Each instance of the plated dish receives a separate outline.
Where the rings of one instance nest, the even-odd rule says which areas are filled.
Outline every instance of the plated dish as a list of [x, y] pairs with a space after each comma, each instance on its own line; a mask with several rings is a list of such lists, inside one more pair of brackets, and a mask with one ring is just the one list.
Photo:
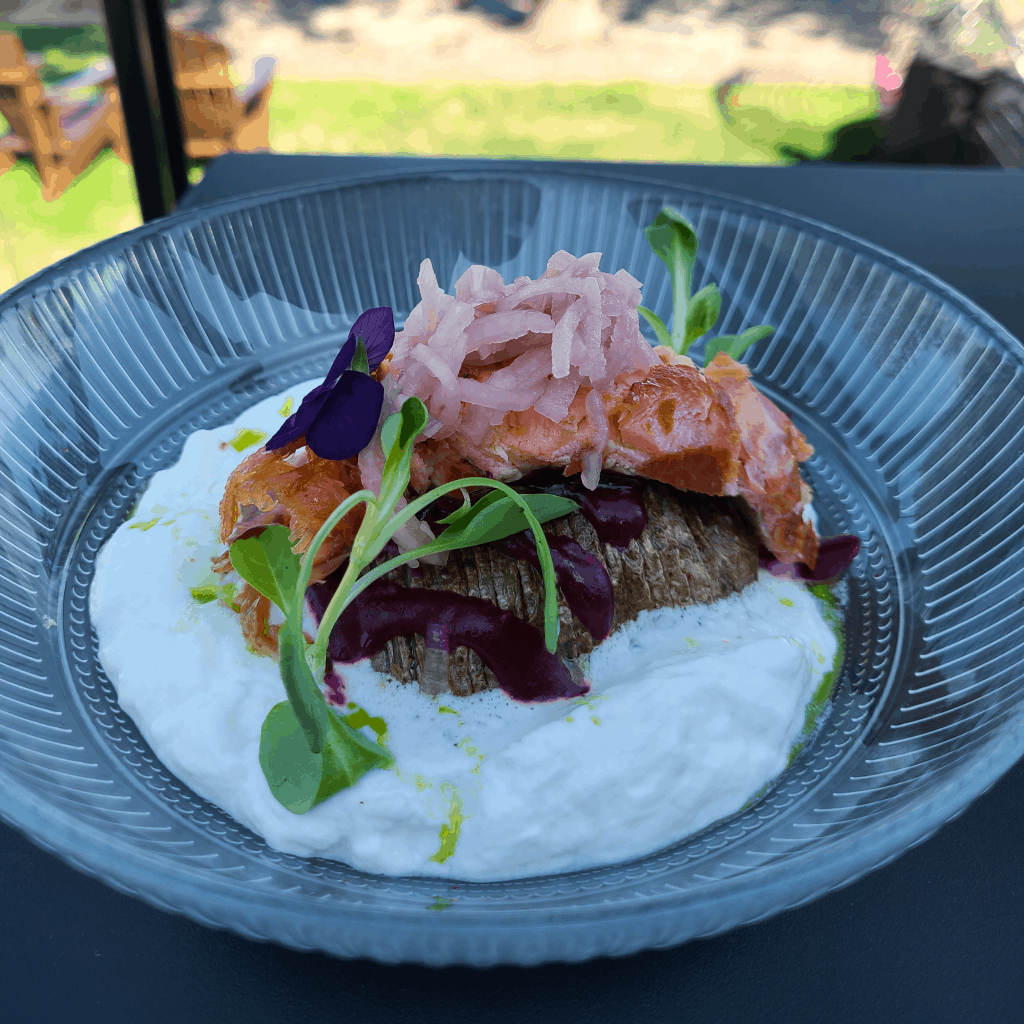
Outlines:
[[[603, 273], [599, 254], [554, 253], [540, 278], [505, 283], [490, 267], [470, 266], [447, 295], [427, 259], [418, 270], [419, 301], [396, 336], [390, 307], [359, 315], [324, 381], [266, 400], [223, 429], [190, 436], [181, 462], [158, 475], [98, 558], [90, 605], [101, 657], [122, 705], [178, 777], [284, 852], [335, 858], [369, 872], [490, 881], [605, 865], [658, 850], [733, 814], [771, 785], [826, 716], [842, 660], [842, 625], [831, 589], [857, 552], [857, 538], [818, 540], [800, 464], [812, 451], [788, 418], [755, 389], [739, 356], [771, 331], [758, 326], [744, 338], [710, 334], [721, 302], [714, 284], [688, 294], [698, 242], [692, 224], [669, 207], [646, 230], [676, 265], [674, 334], [646, 310], [666, 344], [654, 348], [640, 335], [640, 284], [626, 272]], [[703, 370], [684, 353], [707, 333]]]
[[[0, 689], [8, 713], [0, 740], [1, 814], [35, 838], [111, 883], [208, 921], [298, 946], [389, 960], [488, 963], [584, 957], [675, 942], [763, 916], [850, 880], [929, 833], [1010, 764], [1020, 751], [1020, 670], [1006, 646], [1019, 500], [984, 453], [1010, 449], [1021, 374], [1020, 345], [965, 300], [913, 267], [828, 228], [722, 197], [636, 183], [538, 174], [511, 178], [496, 172], [356, 184], [212, 209], [116, 240], [7, 297], [3, 310], [5, 516], [16, 532], [5, 533], [4, 673]], [[856, 534], [863, 546], [847, 577], [848, 660], [827, 722], [776, 785], [729, 819], [659, 851], [610, 865], [503, 881], [468, 883], [367, 873], [332, 861], [278, 852], [183, 783], [145, 742], [99, 666], [87, 601], [98, 550], [130, 513], [154, 474], [178, 462], [186, 436], [232, 423], [259, 402], [321, 377], [360, 310], [390, 306], [400, 327], [419, 300], [415, 283], [421, 256], [429, 257], [440, 281], [454, 283], [472, 264], [495, 267], [505, 281], [537, 274], [553, 251], [604, 252], [605, 265], [654, 281], [655, 256], [645, 256], [640, 230], [666, 203], [686, 212], [703, 239], [693, 287], [717, 280], [724, 296], [721, 327], [738, 336], [752, 324], [772, 323], [777, 333], [751, 349], [750, 368], [758, 385], [806, 437], [816, 454], [805, 463], [823, 535]], [[645, 304], [667, 319], [668, 286], [645, 291]]]

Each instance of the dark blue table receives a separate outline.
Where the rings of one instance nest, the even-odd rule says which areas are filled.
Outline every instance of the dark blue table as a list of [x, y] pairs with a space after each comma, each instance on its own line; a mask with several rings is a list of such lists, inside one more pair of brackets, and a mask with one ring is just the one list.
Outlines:
[[[570, 967], [435, 970], [348, 962], [261, 945], [163, 913], [84, 877], [0, 824], [0, 1021], [16, 1024], [244, 1024], [342, 1021], [358, 1024], [433, 1024], [663, 1022], [752, 1022], [756, 1024], [947, 1024], [1022, 1024], [1024, 1020], [1024, 763], [1019, 763], [990, 792], [926, 843], [852, 886], [763, 923], [678, 948]], [[811, 216], [880, 244], [945, 278], [1021, 337], [1024, 330], [1024, 174], [985, 170], [888, 168], [829, 164], [785, 168], [600, 165], [611, 170], [714, 188]], [[437, 162], [388, 158], [231, 155], [216, 161], [180, 205], [197, 206], [265, 189]]]

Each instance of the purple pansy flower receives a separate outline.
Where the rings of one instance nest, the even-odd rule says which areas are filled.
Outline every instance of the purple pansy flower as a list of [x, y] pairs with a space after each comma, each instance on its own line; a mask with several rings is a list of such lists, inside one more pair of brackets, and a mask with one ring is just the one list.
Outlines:
[[374, 436], [383, 403], [384, 391], [382, 385], [366, 373], [350, 369], [360, 335], [367, 352], [369, 373], [375, 371], [392, 347], [395, 334], [393, 311], [390, 307], [376, 307], [366, 311], [357, 318], [323, 382], [305, 397], [298, 408], [266, 444], [267, 451], [277, 450], [305, 436], [307, 446], [319, 457], [334, 460], [348, 459], [362, 451]]

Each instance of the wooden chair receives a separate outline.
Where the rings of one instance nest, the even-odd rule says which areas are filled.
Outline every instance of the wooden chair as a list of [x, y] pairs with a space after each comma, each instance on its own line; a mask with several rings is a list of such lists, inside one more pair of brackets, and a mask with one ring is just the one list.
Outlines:
[[185, 127], [187, 156], [196, 159], [213, 158], [229, 151], [249, 151], [269, 148], [269, 103], [276, 60], [272, 57], [260, 57], [256, 62], [253, 81], [241, 88], [234, 88], [229, 73], [229, 53], [223, 45], [201, 35], [176, 32], [171, 35], [172, 58]]
[[[45, 89], [39, 77], [40, 57], [27, 54], [20, 40], [14, 34], [0, 33], [0, 111], [10, 126], [9, 132], [0, 139], [0, 175], [13, 167], [19, 155], [28, 155], [33, 161], [41, 177], [43, 198], [47, 201], [56, 200], [91, 163], [101, 150], [109, 146], [126, 163], [130, 161], [113, 66], [110, 61], [101, 61], [81, 73], [63, 81], [58, 88]], [[101, 88], [100, 99], [81, 98], [82, 90]]]

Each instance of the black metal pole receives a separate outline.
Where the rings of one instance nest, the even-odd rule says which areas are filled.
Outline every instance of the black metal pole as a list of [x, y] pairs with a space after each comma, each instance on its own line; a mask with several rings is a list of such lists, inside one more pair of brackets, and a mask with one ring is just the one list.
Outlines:
[[181, 111], [174, 80], [163, 0], [103, 0], [111, 55], [116, 69], [125, 123], [143, 219], [147, 221], [169, 213], [188, 184]]

